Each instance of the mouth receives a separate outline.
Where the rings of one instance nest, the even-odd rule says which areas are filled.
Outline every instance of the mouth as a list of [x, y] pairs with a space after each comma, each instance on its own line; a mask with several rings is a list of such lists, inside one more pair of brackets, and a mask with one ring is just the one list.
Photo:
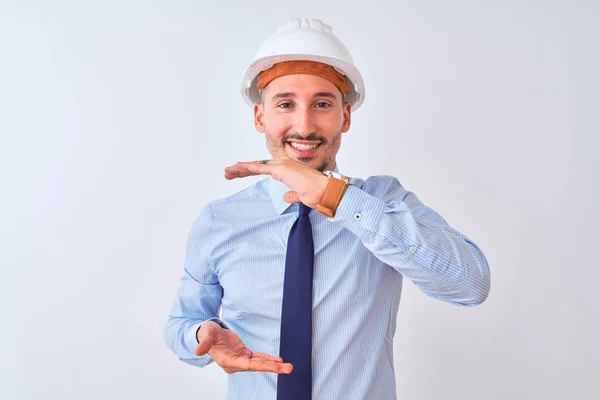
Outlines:
[[286, 145], [290, 147], [293, 153], [300, 157], [310, 157], [314, 156], [319, 148], [323, 144], [319, 141], [306, 141], [290, 140], [286, 142]]

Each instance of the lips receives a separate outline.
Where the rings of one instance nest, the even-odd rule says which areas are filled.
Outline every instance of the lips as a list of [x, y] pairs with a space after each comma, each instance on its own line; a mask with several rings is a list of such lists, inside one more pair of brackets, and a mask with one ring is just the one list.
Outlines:
[[[300, 157], [311, 157], [315, 155], [320, 147], [321, 143], [317, 142], [305, 142], [296, 141], [292, 142], [287, 142], [286, 145], [291, 149], [293, 153]], [[299, 148], [293, 147], [295, 146], [291, 144], [294, 143]], [[317, 147], [312, 148], [315, 144]]]

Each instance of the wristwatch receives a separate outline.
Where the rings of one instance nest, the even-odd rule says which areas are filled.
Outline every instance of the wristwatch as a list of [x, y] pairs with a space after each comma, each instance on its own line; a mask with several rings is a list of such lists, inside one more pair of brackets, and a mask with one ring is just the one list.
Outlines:
[[347, 188], [347, 186], [354, 183], [354, 179], [340, 174], [333, 171], [328, 170], [323, 173], [330, 178], [329, 179], [328, 185], [323, 193], [320, 201], [317, 205], [317, 211], [321, 214], [329, 218], [334, 218], [336, 210]]

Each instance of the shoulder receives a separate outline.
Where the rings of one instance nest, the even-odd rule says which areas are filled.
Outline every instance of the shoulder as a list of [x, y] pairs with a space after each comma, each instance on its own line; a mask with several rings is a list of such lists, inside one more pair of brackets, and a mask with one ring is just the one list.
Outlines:
[[264, 179], [245, 188], [225, 197], [213, 200], [203, 206], [192, 223], [188, 237], [187, 246], [187, 251], [188, 257], [196, 257], [204, 255], [208, 252], [214, 242], [215, 233], [221, 232], [242, 219], [246, 213], [242, 203], [247, 206], [247, 201], [259, 200], [268, 196], [268, 184]]
[[211, 221], [215, 215], [223, 214], [228, 215], [235, 214], [237, 211], [242, 209], [242, 206], [247, 207], [249, 202], [261, 202], [269, 199], [268, 184], [268, 177], [229, 195], [212, 200], [203, 206], [196, 220], [206, 222]]
[[269, 179], [267, 177], [253, 184], [234, 193], [227, 196], [210, 201], [207, 206], [215, 208], [216, 207], [231, 205], [236, 203], [241, 202], [248, 200], [259, 199], [263, 198], [268, 195], [268, 185]]

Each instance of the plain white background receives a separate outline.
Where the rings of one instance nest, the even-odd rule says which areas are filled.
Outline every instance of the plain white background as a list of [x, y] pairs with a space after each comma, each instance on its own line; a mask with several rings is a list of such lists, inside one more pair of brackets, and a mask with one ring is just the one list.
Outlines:
[[394, 341], [398, 399], [600, 399], [598, 304], [599, 182], [599, 109], [598, 1], [385, 1], [305, 2], [233, 1], [226, 2], [172, 1], [35, 2], [1, 0], [0, 5], [0, 270], [0, 399], [224, 399], [227, 375], [214, 364], [202, 370], [180, 362], [163, 343], [162, 331], [181, 274], [185, 242], [191, 223], [204, 204], [253, 183], [255, 178], [230, 182], [223, 179], [223, 168], [238, 161], [267, 157], [263, 136], [253, 129], [251, 111], [239, 96], [239, 81], [256, 48], [290, 16], [321, 17], [348, 46], [363, 74], [367, 90], [366, 102], [353, 116], [352, 130], [344, 136], [338, 159], [341, 172], [355, 176], [391, 174], [484, 250], [492, 269], [492, 294], [482, 306], [466, 310], [428, 298], [407, 280]]

